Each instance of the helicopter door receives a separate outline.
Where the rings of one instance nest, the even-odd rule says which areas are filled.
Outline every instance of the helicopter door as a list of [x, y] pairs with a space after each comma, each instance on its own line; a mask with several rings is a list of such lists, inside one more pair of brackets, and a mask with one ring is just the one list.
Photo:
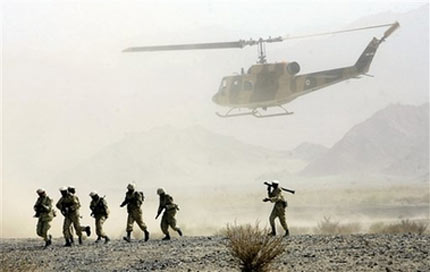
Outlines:
[[242, 88], [242, 79], [239, 77], [232, 79], [230, 90], [230, 102], [234, 104], [238, 104], [240, 102], [239, 99], [239, 95]]

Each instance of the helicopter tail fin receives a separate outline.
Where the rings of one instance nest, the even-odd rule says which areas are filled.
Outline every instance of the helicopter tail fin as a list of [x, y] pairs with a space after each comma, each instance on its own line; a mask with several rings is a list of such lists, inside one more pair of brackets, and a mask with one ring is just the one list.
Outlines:
[[359, 74], [364, 74], [368, 72], [370, 65], [377, 50], [380, 44], [385, 41], [386, 37], [387, 38], [400, 26], [398, 22], [394, 22], [390, 27], [390, 28], [385, 31], [383, 36], [381, 39], [373, 38], [363, 52], [357, 61], [354, 66]]
[[360, 56], [354, 65], [354, 66], [359, 74], [364, 74], [368, 72], [369, 70], [370, 65], [377, 50], [381, 41], [375, 38], [374, 37]]

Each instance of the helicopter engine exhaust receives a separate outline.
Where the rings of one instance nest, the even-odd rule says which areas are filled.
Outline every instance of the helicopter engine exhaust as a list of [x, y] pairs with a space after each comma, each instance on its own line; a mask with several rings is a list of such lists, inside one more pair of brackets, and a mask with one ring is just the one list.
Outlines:
[[288, 64], [286, 70], [287, 68], [287, 72], [291, 75], [295, 75], [300, 72], [300, 65], [296, 62], [292, 62]]

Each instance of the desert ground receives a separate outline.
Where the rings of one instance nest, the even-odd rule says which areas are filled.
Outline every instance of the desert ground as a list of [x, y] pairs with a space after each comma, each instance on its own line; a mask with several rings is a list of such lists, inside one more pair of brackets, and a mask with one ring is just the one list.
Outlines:
[[[107, 244], [95, 244], [93, 240], [89, 239], [85, 241], [84, 245], [65, 248], [61, 239], [55, 239], [52, 246], [47, 249], [42, 249], [42, 241], [35, 239], [1, 239], [1, 271], [240, 271], [239, 267], [226, 246], [227, 241], [223, 236], [177, 237], [170, 241], [163, 241], [152, 239], [147, 242], [136, 240], [129, 244], [121, 240], [114, 240]], [[294, 235], [285, 240], [286, 250], [276, 261], [274, 267], [280, 271], [430, 271], [430, 234], [356, 234], [354, 235]]]

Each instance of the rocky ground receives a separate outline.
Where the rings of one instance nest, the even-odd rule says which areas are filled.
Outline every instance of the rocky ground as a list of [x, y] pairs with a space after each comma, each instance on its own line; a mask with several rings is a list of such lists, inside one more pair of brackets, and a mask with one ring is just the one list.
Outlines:
[[[86, 240], [84, 245], [67, 248], [62, 247], [63, 242], [60, 238], [54, 240], [53, 246], [45, 250], [41, 248], [42, 241], [37, 239], [2, 239], [0, 251], [1, 257], [1, 271], [156, 271], [239, 271], [238, 267], [225, 246], [226, 240], [221, 237], [184, 237], [174, 239], [168, 242], [153, 240], [146, 242], [135, 240], [129, 244], [120, 240], [115, 240], [106, 245], [102, 244], [96, 244], [91, 240]], [[277, 261], [275, 266], [281, 271], [430, 271], [430, 235], [415, 235], [411, 234], [393, 235], [379, 235], [363, 234], [361, 235], [340, 235], [336, 236], [320, 235], [297, 235], [285, 240], [287, 246], [285, 252]]]

